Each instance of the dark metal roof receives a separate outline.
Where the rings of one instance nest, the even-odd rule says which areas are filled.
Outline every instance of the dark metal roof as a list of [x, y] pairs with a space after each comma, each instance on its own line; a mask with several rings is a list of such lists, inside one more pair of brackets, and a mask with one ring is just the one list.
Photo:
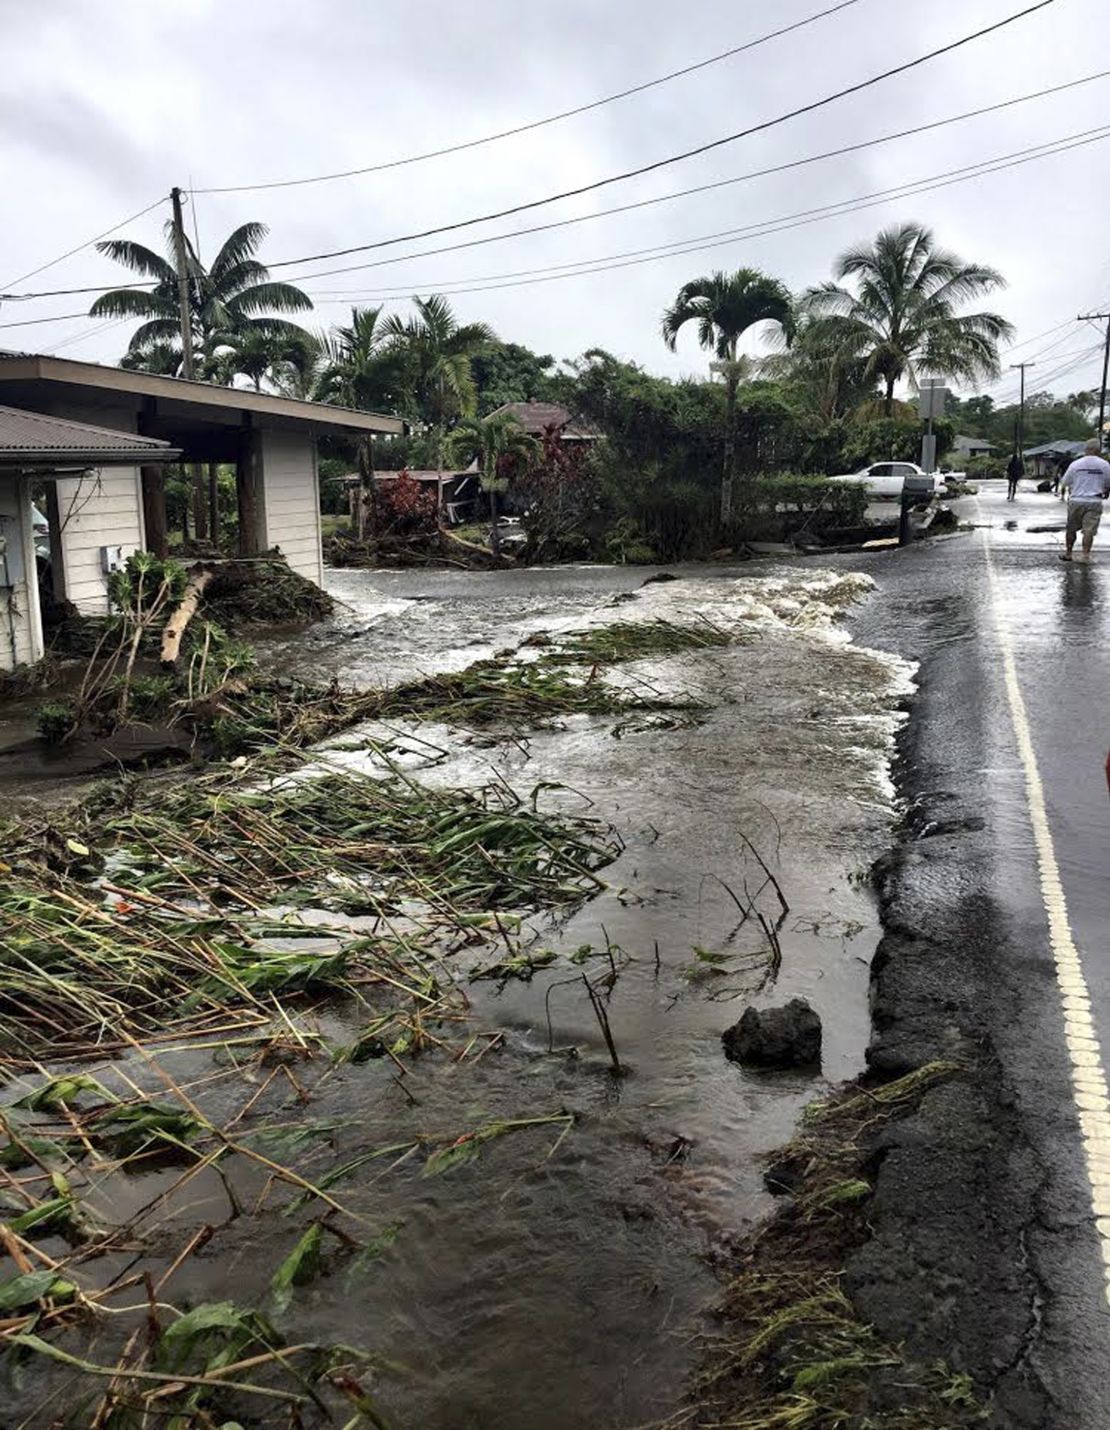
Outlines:
[[1023, 457], [1033, 457], [1041, 455], [1055, 455], [1059, 456], [1080, 455], [1085, 451], [1085, 441], [1056, 441], [1032, 448], [1023, 450]]
[[6, 406], [0, 406], [0, 464], [7, 466], [40, 466], [52, 464], [127, 465], [175, 460], [180, 453], [164, 441]]

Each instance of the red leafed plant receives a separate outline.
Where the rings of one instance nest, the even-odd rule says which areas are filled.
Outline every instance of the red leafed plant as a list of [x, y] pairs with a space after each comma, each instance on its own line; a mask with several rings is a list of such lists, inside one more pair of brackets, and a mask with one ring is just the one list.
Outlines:
[[385, 529], [397, 534], [410, 534], [435, 530], [437, 525], [437, 493], [434, 487], [424, 485], [412, 477], [407, 470], [402, 470], [395, 480], [379, 483], [377, 493], [382, 522]]
[[589, 548], [589, 539], [586, 532], [597, 505], [597, 479], [589, 454], [581, 444], [564, 440], [555, 426], [544, 430], [541, 455], [517, 481], [517, 488], [527, 507], [523, 520], [533, 559], [556, 560], [581, 557]]

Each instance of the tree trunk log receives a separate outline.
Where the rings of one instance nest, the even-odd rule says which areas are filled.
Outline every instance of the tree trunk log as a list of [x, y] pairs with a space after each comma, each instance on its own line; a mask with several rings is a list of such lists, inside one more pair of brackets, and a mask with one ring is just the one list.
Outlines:
[[161, 660], [163, 667], [174, 667], [179, 657], [181, 642], [187, 626], [195, 614], [203, 593], [215, 574], [211, 567], [197, 567], [191, 572], [183, 598], [163, 629], [161, 645]]

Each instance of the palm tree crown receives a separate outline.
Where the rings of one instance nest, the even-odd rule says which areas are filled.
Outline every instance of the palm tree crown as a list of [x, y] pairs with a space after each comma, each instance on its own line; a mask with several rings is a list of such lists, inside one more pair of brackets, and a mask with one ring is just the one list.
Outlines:
[[507, 488], [511, 470], [527, 466], [537, 452], [537, 443], [523, 429], [513, 413], [492, 413], [484, 418], [464, 417], [452, 429], [447, 443], [454, 460], [460, 462], [476, 461], [482, 474], [482, 486], [490, 498], [492, 543], [495, 554], [500, 550], [500, 536], [498, 516], [498, 495]]
[[382, 317], [383, 306], [363, 308], [352, 307], [350, 325], [336, 326], [323, 341], [322, 365], [317, 377], [314, 397], [363, 411], [392, 405], [396, 402], [396, 381], [400, 355], [394, 348]]
[[676, 348], [679, 331], [689, 322], [697, 322], [699, 344], [705, 349], [714, 351], [719, 361], [733, 362], [737, 361], [739, 340], [748, 329], [761, 321], [776, 321], [789, 339], [793, 332], [793, 301], [789, 290], [779, 281], [751, 268], [741, 268], [730, 274], [720, 271], [685, 284], [663, 316], [662, 329], [664, 340], [672, 352]]
[[[271, 280], [269, 271], [254, 255], [268, 231], [263, 223], [246, 223], [229, 235], [207, 270], [186, 238], [192, 342], [200, 376], [212, 381], [220, 370], [220, 352], [249, 330], [278, 339], [308, 337], [300, 327], [273, 314], [311, 310], [312, 302], [295, 285]], [[161, 371], [180, 368], [181, 354], [177, 277], [172, 255], [172, 227], [167, 225], [168, 260], [141, 244], [118, 238], [97, 243], [97, 250], [154, 283], [152, 289], [118, 288], [101, 294], [90, 307], [90, 317], [141, 318], [142, 323], [132, 336], [127, 355], [129, 366], [146, 366], [148, 362]]]
[[864, 357], [868, 375], [884, 381], [886, 413], [892, 413], [895, 383], [906, 377], [915, 386], [918, 372], [927, 370], [938, 376], [967, 381], [989, 380], [999, 375], [998, 344], [1014, 331], [1006, 320], [994, 312], [959, 313], [961, 306], [1005, 285], [1003, 277], [992, 268], [966, 262], [954, 254], [936, 246], [933, 232], [915, 222], [880, 231], [874, 243], [846, 250], [834, 264], [835, 279], [855, 278], [855, 293], [833, 281], [808, 290], [802, 301], [802, 310], [820, 322], [824, 332], [846, 357]]
[[471, 361], [486, 351], [497, 340], [493, 330], [483, 322], [459, 325], [446, 298], [432, 294], [428, 299], [413, 298], [417, 316], [404, 320], [394, 314], [385, 323], [384, 330], [412, 365], [416, 395], [432, 424], [442, 432], [450, 418], [473, 415], [477, 405], [477, 392]]

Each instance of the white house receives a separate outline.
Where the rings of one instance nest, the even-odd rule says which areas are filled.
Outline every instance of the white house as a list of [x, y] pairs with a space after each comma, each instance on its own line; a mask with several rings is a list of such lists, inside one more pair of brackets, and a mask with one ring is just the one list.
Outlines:
[[[178, 458], [179, 453], [165, 442], [0, 405], [0, 670], [35, 661], [44, 653], [36, 551], [31, 500], [31, 483], [47, 481], [73, 490], [73, 499], [64, 501], [65, 523], [51, 538], [67, 546], [76, 563], [71, 576], [76, 587], [92, 585], [85, 558], [92, 559], [91, 534], [99, 530], [133, 548], [139, 544], [133, 522], [134, 496], [130, 491], [136, 464], [151, 466]], [[83, 508], [78, 505], [81, 486], [94, 469], [108, 493], [91, 491]], [[97, 554], [95, 585], [101, 592], [111, 548]], [[122, 482], [123, 500], [115, 496], [115, 484]]]
[[977, 437], [965, 435], [957, 435], [953, 444], [951, 455], [962, 460], [966, 460], [972, 457], [989, 455], [994, 449], [993, 444]]
[[[236, 465], [240, 555], [278, 550], [298, 572], [319, 583], [323, 570], [316, 443], [320, 434], [355, 436], [404, 432], [401, 419], [272, 395], [38, 355], [0, 353], [0, 406], [98, 429], [100, 439], [69, 433], [76, 444], [83, 440], [91, 445], [66, 453], [59, 428], [57, 468], [20, 464], [18, 442], [35, 438], [12, 426], [6, 462], [0, 470], [0, 515], [7, 515], [11, 550], [30, 550], [29, 480], [46, 477], [54, 594], [89, 615], [107, 612], [106, 565], [140, 547], [165, 554], [166, 530], [163, 469], [167, 450], [186, 463], [228, 462]], [[43, 653], [37, 603], [25, 596], [12, 603], [9, 592], [7, 653], [0, 635], [0, 668]], [[34, 576], [34, 561], [23, 561], [24, 580]]]

